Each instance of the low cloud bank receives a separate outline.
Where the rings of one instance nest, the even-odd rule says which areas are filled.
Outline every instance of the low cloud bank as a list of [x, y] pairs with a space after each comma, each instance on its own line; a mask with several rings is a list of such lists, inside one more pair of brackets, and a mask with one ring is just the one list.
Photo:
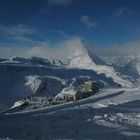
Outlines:
[[140, 55], [140, 40], [138, 40], [136, 41], [129, 42], [122, 44], [117, 44], [111, 47], [94, 47], [90, 46], [89, 48], [93, 51], [94, 51], [94, 53], [100, 56], [110, 57], [115, 56], [124, 56], [137, 55], [135, 56]]
[[65, 59], [71, 56], [69, 55], [72, 54], [76, 53], [80, 51], [84, 48], [84, 44], [80, 38], [76, 37], [74, 38], [62, 41], [58, 43], [56, 43], [53, 47], [51, 46], [47, 43], [43, 43], [36, 45], [38, 46], [30, 47], [0, 47], [0, 58], [12, 58], [17, 56], [27, 58], [33, 57], [33, 56], [45, 58], [61, 59]]
[[85, 45], [85, 44], [82, 40], [82, 39], [78, 37], [74, 37], [74, 38], [61, 41], [52, 46], [46, 42], [42, 42], [38, 43], [35, 47], [35, 45], [32, 47], [18, 47], [20, 46], [14, 47], [0, 47], [0, 58], [12, 58], [17, 56], [26, 58], [30, 58], [34, 56], [39, 57], [45, 58], [60, 59], [64, 59], [72, 57], [75, 53], [79, 53], [79, 55], [81, 51], [84, 51], [84, 47], [86, 46], [87, 47], [96, 54], [96, 55], [105, 57], [114, 56], [121, 56], [136, 55], [140, 55], [140, 41], [129, 42], [124, 44], [121, 44], [106, 48], [96, 47], [93, 45]]

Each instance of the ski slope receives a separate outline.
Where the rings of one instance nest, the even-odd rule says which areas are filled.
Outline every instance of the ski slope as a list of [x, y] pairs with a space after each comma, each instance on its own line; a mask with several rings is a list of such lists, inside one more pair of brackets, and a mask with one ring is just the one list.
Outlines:
[[140, 140], [140, 92], [138, 88], [133, 89], [105, 89], [101, 92], [93, 96], [83, 100], [76, 103], [69, 103], [63, 106], [54, 108], [51, 110], [43, 110], [31, 112], [26, 112], [13, 114], [1, 115], [0, 118], [0, 138], [21, 139], [28, 139], [32, 140], [34, 139], [41, 140], [45, 139], [49, 140], [56, 139], [75, 139], [81, 140], [88, 139], [113, 140], [111, 139], [118, 140], [125, 140], [123, 139], [132, 140]]

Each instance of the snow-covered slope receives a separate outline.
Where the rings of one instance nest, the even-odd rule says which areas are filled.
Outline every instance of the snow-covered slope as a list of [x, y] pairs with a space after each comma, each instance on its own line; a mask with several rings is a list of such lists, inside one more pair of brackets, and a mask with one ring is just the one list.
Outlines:
[[0, 116], [0, 138], [11, 139], [16, 139], [23, 140], [21, 139], [32, 140], [48, 140], [63, 139], [84, 140], [88, 139], [93, 140], [138, 140], [140, 139], [140, 96], [139, 89], [107, 89], [102, 92], [84, 100], [76, 102], [66, 104], [60, 108], [61, 107], [55, 107], [51, 109], [41, 110], [35, 112], [31, 112], [18, 114], [6, 115]]
[[[62, 105], [39, 109], [34, 111], [30, 108], [30, 112], [21, 112], [21, 114], [4, 115], [0, 113], [0, 138], [11, 139], [27, 139], [31, 140], [38, 139], [36, 140], [45, 139], [49, 140], [56, 139], [92, 139], [111, 140], [113, 139], [118, 140], [131, 139], [140, 140], [140, 104], [140, 97], [139, 88], [130, 89], [133, 85], [125, 76], [118, 73], [115, 69], [104, 62], [93, 53], [79, 43], [73, 47], [65, 59], [65, 61], [61, 60], [51, 60], [34, 57], [29, 59], [20, 58], [18, 57], [11, 59], [0, 59], [0, 112], [7, 109], [13, 105], [16, 106], [24, 102], [16, 102], [32, 94], [33, 95], [39, 97], [46, 97], [44, 98], [60, 95], [64, 91], [73, 94], [76, 90], [78, 86], [89, 80], [97, 82], [100, 87], [106, 87], [96, 94], [88, 98], [78, 101], [67, 103]], [[125, 69], [120, 71], [124, 74], [131, 75], [130, 70], [131, 68], [133, 74], [140, 75], [140, 60], [138, 59], [125, 64], [122, 68]], [[117, 88], [118, 84], [128, 88]]]
[[54, 65], [58, 66], [62, 66], [67, 65], [65, 63], [67, 62], [63, 61], [63, 63], [61, 60], [53, 59], [46, 59], [38, 57], [26, 58], [18, 57], [14, 57], [16, 58], [6, 59], [0, 59], [0, 62], [4, 64], [14, 64], [15, 63], [20, 64], [33, 65], [37, 65], [50, 66]]
[[132, 87], [133, 85], [128, 79], [119, 73], [112, 67], [108, 65], [93, 53], [86, 48], [83, 43], [77, 41], [77, 46], [72, 46], [69, 51], [66, 58], [63, 60], [44, 59], [35, 57], [27, 59], [18, 57], [10, 59], [5, 60], [1, 59], [0, 66], [0, 103], [0, 110], [10, 107], [14, 102], [27, 96], [31, 94], [39, 95], [44, 96], [56, 95], [64, 89], [64, 88], [69, 87], [73, 80], [74, 79], [79, 82], [74, 82], [75, 86], [82, 81], [87, 80], [87, 79], [96, 81], [101, 87], [106, 86], [116, 86], [120, 85], [124, 87]]
[[94, 71], [90, 70], [75, 69], [70, 68], [70, 69], [64, 67], [52, 66], [48, 66], [42, 67], [34, 65], [24, 65], [16, 63], [14, 64], [0, 64], [0, 111], [7, 109], [13, 105], [16, 101], [28, 96], [32, 94], [34, 94], [37, 96], [49, 96], [56, 95], [60, 92], [61, 92], [63, 88], [68, 87], [72, 82], [75, 78], [77, 82], [74, 83], [74, 86], [77, 86], [77, 83], [83, 82], [86, 80], [93, 80], [98, 82], [102, 87], [105, 86], [116, 86], [116, 84], [112, 79], [112, 78], [107, 77], [103, 74], [96, 74]]
[[132, 83], [122, 78], [120, 73], [116, 72], [114, 68], [110, 66], [104, 64], [106, 63], [101, 60], [95, 55], [91, 52], [84, 47], [86, 46], [82, 46], [80, 43], [80, 45], [76, 47], [78, 48], [73, 48], [73, 53], [71, 53], [68, 57], [69, 61], [69, 65], [68, 67], [72, 68], [87, 69], [95, 71], [98, 74], [105, 74], [106, 77], [109, 77], [113, 79], [113, 81], [125, 87], [131, 87], [133, 86]]
[[134, 78], [134, 79], [138, 79], [140, 76], [140, 58], [136, 58], [134, 59], [125, 65], [126, 66], [121, 67], [121, 72]]
[[[71, 68], [71, 69], [75, 68], [82, 69], [91, 70], [95, 72], [97, 73], [95, 74], [103, 74], [107, 77], [112, 79], [115, 83], [124, 87], [132, 87], [133, 85], [129, 80], [125, 78], [111, 66], [110, 66], [107, 64], [92, 52], [87, 49], [84, 44], [79, 39], [76, 43], [76, 46], [71, 46], [66, 57], [62, 60], [45, 59], [41, 58], [33, 57], [29, 59], [22, 58], [18, 57], [4, 61], [3, 61], [0, 63], [7, 64], [15, 64], [13, 63], [29, 65], [44, 66], [58, 66], [62, 68], [62, 69], [66, 67], [67, 68]], [[72, 45], [71, 43], [70, 45]]]
[[64, 85], [65, 86], [67, 81], [58, 77], [52, 76], [45, 76], [33, 75], [29, 75], [25, 77], [26, 81], [25, 85], [29, 90], [32, 94], [39, 96], [45, 96], [45, 97], [57, 95], [62, 89]]
[[133, 55], [129, 55], [131, 56], [117, 56], [113, 57], [105, 58], [104, 59], [108, 64], [113, 66], [117, 72], [118, 70], [119, 72], [132, 78], [132, 79], [136, 81], [138, 78], [139, 80], [140, 74], [140, 57], [139, 55], [135, 56]]
[[115, 56], [111, 57], [113, 56], [105, 57], [101, 57], [107, 64], [117, 67], [122, 67], [129, 63], [130, 62], [134, 59], [137, 58], [133, 55], [129, 55], [131, 56]]

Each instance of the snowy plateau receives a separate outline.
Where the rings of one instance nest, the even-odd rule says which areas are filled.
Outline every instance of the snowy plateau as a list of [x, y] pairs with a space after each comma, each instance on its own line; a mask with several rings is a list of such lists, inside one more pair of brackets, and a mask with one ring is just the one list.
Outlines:
[[[0, 59], [0, 133], [0, 140], [140, 140], [140, 91], [139, 87], [140, 81], [140, 57], [136, 56], [124, 57], [114, 57], [101, 59], [92, 52], [88, 50], [85, 46], [77, 46], [77, 48], [72, 48], [66, 59], [65, 60], [37, 58], [39, 57], [25, 58], [17, 57], [9, 59]], [[62, 91], [68, 91], [75, 94], [76, 89], [86, 81], [96, 81], [98, 84], [99, 90], [96, 94], [84, 99], [76, 101], [72, 101], [53, 106], [47, 107], [42, 106], [35, 109], [30, 108], [26, 109], [21, 109], [13, 111], [8, 111], [21, 105], [23, 99], [29, 96], [34, 96], [39, 102], [43, 98], [48, 98], [56, 96], [61, 96]]]

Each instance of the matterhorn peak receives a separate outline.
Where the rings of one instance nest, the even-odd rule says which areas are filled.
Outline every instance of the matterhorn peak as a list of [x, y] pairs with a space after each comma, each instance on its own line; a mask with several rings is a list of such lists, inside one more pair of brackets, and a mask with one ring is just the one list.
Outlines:
[[129, 87], [134, 85], [131, 84], [131, 83], [121, 77], [119, 73], [115, 71], [116, 70], [112, 67], [105, 64], [107, 63], [104, 62], [92, 52], [87, 48], [83, 41], [79, 39], [76, 39], [69, 42], [68, 41], [67, 47], [69, 47], [70, 48], [69, 53], [67, 58], [69, 62], [67, 63], [69, 64], [68, 67], [70, 68], [87, 69], [95, 71], [98, 74], [103, 74], [107, 76], [105, 77], [109, 77], [113, 79], [113, 81], [123, 86]]
[[65, 48], [67, 51], [68, 52], [67, 57], [69, 59], [76, 57], [80, 55], [87, 54], [87, 50], [85, 45], [83, 41], [84, 40], [82, 40], [79, 38], [75, 38], [71, 40], [70, 40], [65, 43]]

